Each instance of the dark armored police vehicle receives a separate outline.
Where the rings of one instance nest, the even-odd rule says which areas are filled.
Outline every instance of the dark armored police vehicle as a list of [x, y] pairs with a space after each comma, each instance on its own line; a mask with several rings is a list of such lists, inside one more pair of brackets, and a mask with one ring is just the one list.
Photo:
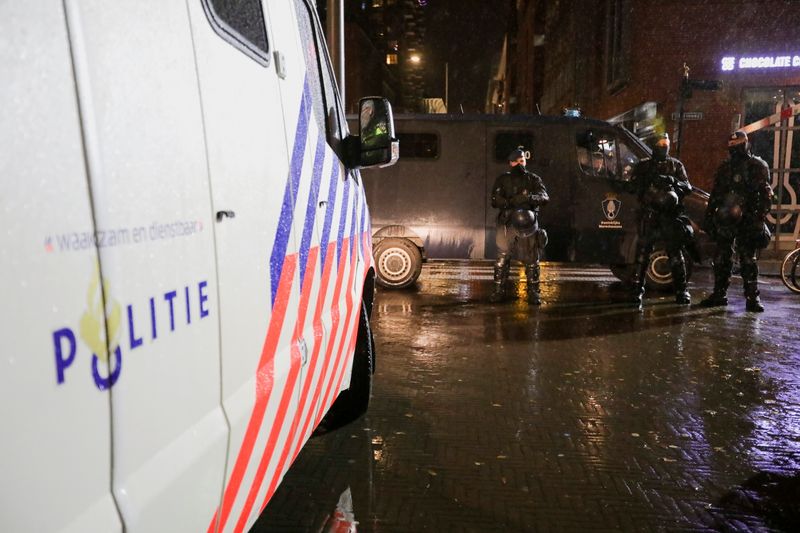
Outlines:
[[[447, 115], [396, 115], [396, 133], [401, 142], [399, 163], [378, 173], [367, 169], [362, 172], [373, 221], [373, 246], [380, 285], [399, 288], [412, 285], [420, 274], [422, 262], [429, 258], [491, 259], [495, 257], [495, 210], [490, 205], [491, 189], [496, 177], [507, 169], [507, 154], [520, 145], [529, 153], [527, 168], [543, 178], [551, 202], [541, 210], [540, 222], [550, 236], [543, 258], [548, 261], [607, 265], [623, 281], [631, 275], [637, 241], [637, 199], [620, 185], [629, 179], [636, 161], [650, 156], [650, 149], [625, 128], [597, 120], [569, 116]], [[703, 257], [709, 257], [710, 242], [697, 225], [702, 220], [709, 194], [696, 190], [683, 201], [696, 233]], [[655, 246], [647, 272], [648, 286], [665, 289], [672, 281], [664, 247]]]

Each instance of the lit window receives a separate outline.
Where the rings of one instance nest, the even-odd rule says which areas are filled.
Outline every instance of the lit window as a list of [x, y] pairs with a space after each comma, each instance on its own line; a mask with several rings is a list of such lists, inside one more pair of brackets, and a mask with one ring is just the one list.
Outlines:
[[372, 7], [375, 8], [382, 7], [383, 5], [383, 0], [372, 0]]
[[389, 65], [393, 65], [398, 63], [398, 55], [394, 53], [391, 53], [386, 55], [386, 64]]

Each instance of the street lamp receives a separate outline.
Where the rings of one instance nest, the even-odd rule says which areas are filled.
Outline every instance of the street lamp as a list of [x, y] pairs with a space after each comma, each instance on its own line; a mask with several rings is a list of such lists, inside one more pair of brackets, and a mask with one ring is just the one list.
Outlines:
[[421, 62], [421, 58], [418, 54], [414, 54], [409, 57], [409, 61], [414, 64], [418, 64]]

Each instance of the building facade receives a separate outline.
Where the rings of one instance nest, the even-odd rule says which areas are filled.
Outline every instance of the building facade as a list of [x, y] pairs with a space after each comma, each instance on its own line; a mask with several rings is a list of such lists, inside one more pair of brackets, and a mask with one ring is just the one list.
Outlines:
[[776, 201], [774, 217], [785, 241], [796, 238], [799, 228], [797, 195], [800, 191], [800, 127], [796, 127], [794, 111], [800, 100], [800, 2], [791, 0], [615, 0], [512, 0], [517, 16], [509, 32], [502, 112], [559, 114], [564, 107], [579, 106], [586, 116], [621, 122], [644, 137], [660, 130], [669, 132], [694, 184], [709, 190], [716, 167], [726, 156], [726, 139], [733, 130], [783, 111], [783, 119], [750, 133], [754, 149], [772, 168]]
[[[424, 55], [423, 48], [426, 28], [425, 13], [426, 2], [418, 0], [345, 0], [345, 88], [345, 107], [348, 112], [356, 112], [359, 98], [368, 95], [381, 95], [388, 98], [397, 112], [410, 112], [419, 111], [424, 107], [423, 98], [425, 90], [421, 59]], [[318, 10], [322, 21], [326, 16], [326, 0], [317, 0]]]

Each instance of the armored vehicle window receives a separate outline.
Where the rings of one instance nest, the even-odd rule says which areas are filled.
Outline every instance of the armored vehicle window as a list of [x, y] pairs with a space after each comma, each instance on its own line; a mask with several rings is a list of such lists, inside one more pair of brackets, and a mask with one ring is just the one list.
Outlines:
[[609, 132], [602, 132], [586, 131], [577, 133], [576, 139], [577, 157], [579, 166], [584, 174], [622, 181], [628, 181], [635, 165], [639, 159], [635, 152], [623, 139], [619, 139]]
[[439, 139], [438, 135], [429, 133], [399, 133], [398, 136], [400, 143], [400, 158], [407, 158], [436, 159], [439, 155]]
[[630, 181], [635, 164], [638, 162], [639, 158], [636, 154], [623, 140], [618, 140], [619, 156], [619, 160], [620, 168], [618, 174], [620, 180], [625, 181]]
[[615, 179], [619, 175], [617, 162], [616, 143], [613, 136], [606, 133], [596, 133], [592, 131], [578, 133], [576, 140], [578, 164], [584, 174]]
[[212, 28], [225, 40], [265, 67], [269, 63], [269, 49], [265, 24], [261, 3], [259, 0], [204, 0], [203, 5]]
[[520, 145], [527, 151], [532, 151], [533, 143], [533, 134], [529, 131], [508, 131], [496, 134], [494, 145], [495, 161], [505, 161], [510, 153]]

